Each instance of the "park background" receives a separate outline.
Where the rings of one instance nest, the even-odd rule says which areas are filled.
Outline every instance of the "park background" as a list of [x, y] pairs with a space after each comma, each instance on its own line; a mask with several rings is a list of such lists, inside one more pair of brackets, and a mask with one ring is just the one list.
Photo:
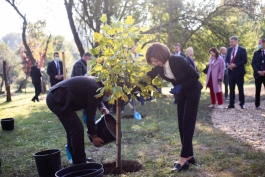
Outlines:
[[[48, 90], [49, 86], [45, 72], [48, 62], [53, 61], [53, 51], [65, 52], [68, 77], [75, 61], [80, 58], [83, 52], [95, 47], [93, 36], [95, 32], [100, 32], [101, 23], [100, 18], [102, 14], [106, 14], [110, 24], [110, 17], [114, 16], [121, 20], [130, 15], [134, 18], [136, 23], [148, 29], [144, 32], [150, 35], [152, 39], [144, 45], [157, 41], [164, 43], [173, 51], [173, 47], [176, 42], [180, 43], [183, 51], [190, 46], [194, 49], [194, 58], [201, 74], [200, 81], [205, 82], [205, 75], [201, 72], [209, 59], [208, 48], [213, 47], [229, 46], [229, 37], [236, 35], [239, 39], [239, 44], [247, 49], [248, 55], [248, 62], [246, 66], [247, 73], [245, 79], [249, 88], [249, 102], [254, 100], [252, 69], [250, 65], [253, 53], [257, 48], [257, 40], [265, 35], [264, 10], [265, 1], [245, 0], [218, 1], [212, 0], [200, 1], [162, 0], [127, 0], [123, 1], [119, 0], [75, 1], [71, 0], [59, 1], [42, 1], [38, 3], [32, 0], [24, 0], [16, 1], [2, 0], [0, 4], [1, 20], [0, 38], [0, 74], [3, 73], [2, 68], [3, 59], [7, 61], [9, 67], [8, 82], [11, 87], [12, 101], [7, 103], [3, 93], [0, 98], [0, 118], [11, 117], [16, 118], [15, 132], [0, 132], [0, 154], [2, 161], [1, 171], [3, 176], [36, 176], [36, 170], [32, 154], [40, 150], [51, 148], [64, 149], [65, 139], [64, 131], [58, 120], [46, 107], [44, 94], [40, 103], [34, 104], [29, 100], [33, 95], [28, 69], [32, 59], [23, 53], [25, 49], [21, 36], [23, 24], [23, 19], [11, 5], [15, 5], [27, 21], [26, 40], [34, 59], [43, 61], [44, 75]], [[176, 109], [171, 96], [165, 96], [156, 102], [148, 103], [143, 107], [137, 108], [145, 116], [143, 120], [138, 122], [133, 119], [123, 119], [123, 131], [125, 135], [123, 139], [123, 159], [134, 159], [140, 161], [144, 166], [143, 170], [127, 176], [174, 176], [170, 171], [173, 162], [178, 156], [180, 144], [176, 120]], [[197, 165], [192, 167], [190, 172], [177, 176], [265, 176], [264, 166], [265, 156], [263, 151], [259, 151], [243, 141], [236, 139], [213, 127], [212, 118], [212, 110], [206, 108], [209, 103], [208, 92], [204, 90], [201, 100], [195, 139], [195, 154], [199, 161]], [[110, 161], [114, 159], [115, 153], [114, 145], [110, 145], [100, 148], [94, 148], [86, 139], [86, 152], [98, 161]], [[63, 165], [67, 166], [67, 159], [62, 151]], [[1, 75], [1, 92], [5, 91], [5, 86]], [[68, 12], [72, 11], [72, 16], [68, 16]], [[160, 106], [163, 104], [168, 105], [167, 108]], [[168, 93], [165, 88], [163, 93]]]

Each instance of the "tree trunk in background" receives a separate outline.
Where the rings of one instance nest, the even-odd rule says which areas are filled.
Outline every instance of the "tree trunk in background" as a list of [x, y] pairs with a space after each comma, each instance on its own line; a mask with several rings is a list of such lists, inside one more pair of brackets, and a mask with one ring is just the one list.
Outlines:
[[8, 102], [12, 101], [11, 98], [10, 85], [8, 83], [6, 69], [6, 61], [3, 61], [3, 73], [5, 82], [6, 92], [6, 101]]
[[27, 25], [27, 21], [25, 15], [22, 15], [22, 14], [19, 10], [15, 4], [15, 1], [14, 0], [11, 2], [10, 0], [6, 0], [16, 11], [18, 14], [23, 20], [22, 36], [23, 45], [24, 45], [26, 51], [25, 52], [28, 58], [32, 63], [33, 65], [36, 61], [33, 56], [32, 52], [28, 44], [27, 43], [26, 37]]
[[[171, 1], [168, 2], [169, 17], [168, 27], [167, 32], [168, 34], [167, 45], [170, 49], [171, 48], [172, 30], [175, 30], [173, 29], [172, 28], [173, 23], [172, 25], [173, 15], [173, 9]], [[159, 29], [160, 31], [160, 26]]]
[[21, 93], [23, 88], [27, 87], [26, 86], [27, 79], [29, 77], [25, 77], [27, 78], [25, 79], [20, 83], [18, 90], [17, 88], [17, 91], [14, 92], [18, 93]]
[[0, 94], [3, 93], [3, 88], [4, 82], [4, 78], [3, 74], [0, 74], [0, 76], [2, 79], [0, 86]]
[[73, 17], [72, 9], [73, 5], [73, 0], [69, 0], [69, 2], [66, 1], [68, 0], [63, 1], [65, 2], [65, 6], [67, 13], [68, 18], [72, 33], [77, 47], [81, 57], [83, 56], [85, 52], [81, 41], [80, 39], [77, 31], [76, 28]]

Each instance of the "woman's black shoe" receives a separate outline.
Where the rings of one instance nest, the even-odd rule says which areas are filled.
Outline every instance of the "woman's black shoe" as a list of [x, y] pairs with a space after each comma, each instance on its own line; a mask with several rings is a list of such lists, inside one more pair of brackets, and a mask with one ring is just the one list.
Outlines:
[[[189, 160], [187, 160], [189, 164], [195, 164], [196, 162], [194, 157], [190, 158]], [[174, 165], [178, 163], [178, 161], [176, 161], [175, 160]]]
[[172, 169], [172, 171], [176, 171], [181, 172], [183, 170], [185, 170], [189, 168], [189, 164], [187, 160], [182, 166], [178, 163], [176, 163]]
[[189, 164], [195, 164], [196, 162], [194, 157], [190, 158], [189, 160], [187, 160]]

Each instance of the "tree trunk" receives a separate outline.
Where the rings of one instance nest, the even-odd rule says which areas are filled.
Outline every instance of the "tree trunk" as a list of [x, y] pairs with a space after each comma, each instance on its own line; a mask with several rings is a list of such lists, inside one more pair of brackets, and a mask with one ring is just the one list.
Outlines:
[[8, 83], [6, 69], [6, 62], [4, 59], [3, 64], [3, 71], [5, 83], [6, 91], [6, 101], [8, 102], [12, 101], [11, 98], [10, 85]]
[[22, 14], [19, 10], [15, 4], [14, 0], [11, 2], [10, 0], [6, 0], [16, 11], [18, 14], [23, 20], [22, 36], [23, 45], [24, 45], [26, 52], [25, 52], [29, 60], [34, 64], [36, 60], [34, 58], [31, 50], [28, 44], [27, 43], [26, 37], [27, 25], [27, 21], [25, 15], [22, 15]]
[[3, 89], [4, 82], [4, 78], [3, 74], [0, 74], [0, 75], [2, 79], [0, 86], [0, 95], [2, 93]]
[[18, 90], [14, 92], [18, 93], [22, 93], [22, 88], [23, 88], [27, 86], [25, 85], [27, 81], [28, 76], [27, 78], [26, 76], [26, 80], [25, 78], [20, 84], [18, 89], [16, 89]]
[[116, 100], [116, 169], [117, 167], [120, 171], [122, 169], [121, 156], [121, 100], [120, 98]]
[[67, 13], [68, 18], [72, 33], [74, 37], [75, 42], [81, 57], [83, 57], [84, 53], [85, 53], [82, 43], [80, 39], [77, 31], [76, 28], [73, 17], [72, 14], [73, 16], [72, 10], [73, 4], [73, 0], [69, 0], [68, 4], [67, 1], [68, 0], [63, 1], [65, 2], [65, 6]]

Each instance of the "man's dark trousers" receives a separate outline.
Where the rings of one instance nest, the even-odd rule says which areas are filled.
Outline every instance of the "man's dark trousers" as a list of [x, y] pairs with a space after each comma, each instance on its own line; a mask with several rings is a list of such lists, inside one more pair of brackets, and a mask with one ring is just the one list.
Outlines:
[[229, 75], [229, 80], [230, 96], [230, 104], [228, 105], [233, 106], [234, 106], [235, 102], [235, 85], [237, 85], [239, 93], [239, 99], [241, 107], [243, 104], [244, 106], [245, 101], [244, 90], [243, 86], [244, 84], [244, 75], [239, 76], [235, 75], [235, 72], [230, 72]]
[[75, 164], [86, 163], [86, 157], [84, 145], [84, 131], [82, 123], [74, 110], [70, 108], [63, 112], [60, 111], [61, 107], [61, 106], [56, 103], [53, 98], [56, 93], [56, 89], [54, 92], [49, 92], [46, 99], [47, 104], [50, 110], [57, 116], [64, 127], [66, 131], [67, 135], [67, 142], [70, 153], [72, 155], [73, 163]]
[[33, 100], [35, 100], [39, 101], [39, 98], [38, 97], [41, 92], [41, 83], [34, 83], [33, 86], [34, 84], [35, 92], [35, 97], [34, 95]]
[[255, 85], [256, 89], [255, 98], [255, 106], [258, 107], [260, 106], [260, 95], [262, 83], [265, 88], [265, 76], [257, 76], [259, 77], [255, 78]]

